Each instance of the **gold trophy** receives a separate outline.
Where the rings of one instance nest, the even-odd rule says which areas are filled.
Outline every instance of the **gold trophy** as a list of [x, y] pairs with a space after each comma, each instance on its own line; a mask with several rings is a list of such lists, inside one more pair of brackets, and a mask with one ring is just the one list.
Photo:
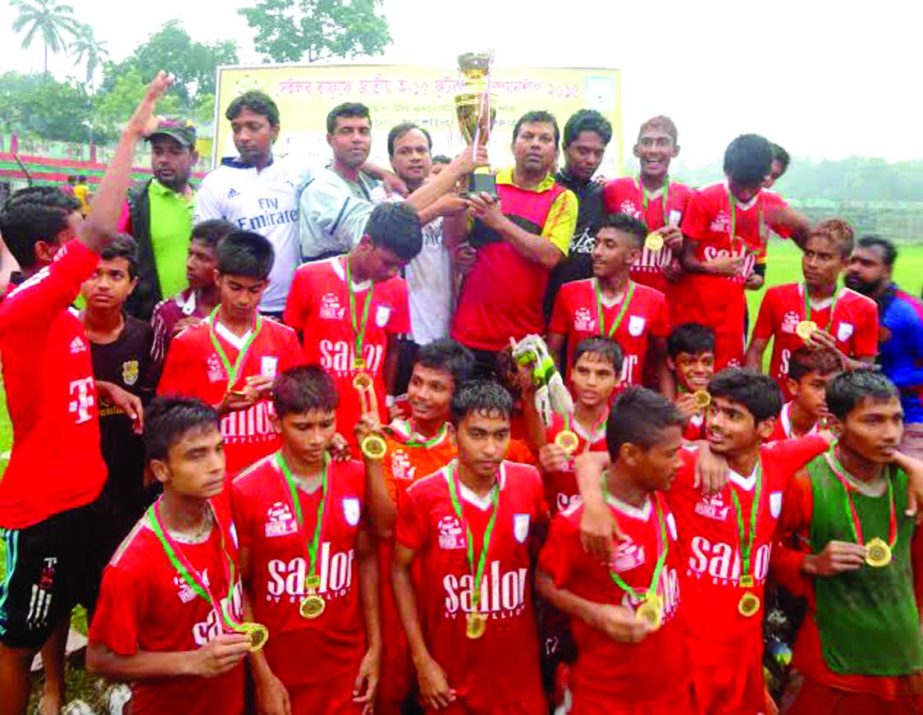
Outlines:
[[[462, 134], [469, 145], [487, 145], [496, 117], [496, 104], [490, 90], [489, 74], [493, 56], [493, 52], [464, 53], [458, 57], [459, 69], [463, 78], [463, 91], [455, 97], [457, 117]], [[496, 198], [497, 194], [495, 178], [489, 167], [480, 167], [468, 176], [468, 193], [485, 192]]]

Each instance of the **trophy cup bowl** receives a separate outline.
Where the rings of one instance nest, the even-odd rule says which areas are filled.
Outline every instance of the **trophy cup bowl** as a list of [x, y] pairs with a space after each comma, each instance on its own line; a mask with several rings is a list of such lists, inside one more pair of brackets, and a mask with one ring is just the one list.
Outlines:
[[[455, 96], [456, 115], [462, 135], [469, 145], [477, 139], [479, 145], [486, 145], [496, 118], [496, 104], [493, 95], [489, 93], [487, 79], [493, 57], [490, 52], [464, 54], [458, 57], [459, 70], [463, 78], [463, 91]], [[481, 167], [470, 174], [468, 178], [468, 193], [476, 193], [485, 192], [496, 198], [497, 194], [495, 178], [489, 167]]]

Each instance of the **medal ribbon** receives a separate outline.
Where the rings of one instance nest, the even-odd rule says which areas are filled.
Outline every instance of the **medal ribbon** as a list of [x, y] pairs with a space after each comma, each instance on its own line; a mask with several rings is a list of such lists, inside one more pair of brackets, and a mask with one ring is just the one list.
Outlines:
[[[669, 177], [665, 175], [661, 196], [663, 225], [666, 226], [668, 223], [668, 207]], [[646, 215], [648, 204], [648, 198], [647, 193], [640, 176], [638, 177], [638, 185], [641, 193], [643, 213]]]
[[[328, 473], [329, 456], [325, 452], [322, 473], [322, 492], [317, 511], [316, 525], [313, 536], [310, 542], [305, 539], [309, 556], [309, 578], [314, 578], [316, 574], [316, 564], [317, 554], [322, 528], [328, 485]], [[276, 455], [276, 460], [285, 478], [289, 491], [299, 529], [299, 533], [304, 539], [304, 519], [298, 495], [296, 482], [280, 450]]]
[[[830, 310], [830, 317], [827, 325], [825, 331], [829, 333], [833, 323], [834, 313], [841, 291], [839, 284], [837, 283], [835, 287]], [[808, 291], [806, 283], [802, 283], [802, 288], [804, 295], [804, 316], [805, 321], [810, 321], [812, 312]]]
[[[180, 548], [164, 528], [160, 514], [160, 498], [147, 511], [148, 520], [164, 551], [173, 566], [190, 588], [213, 608], [219, 612], [224, 623], [233, 631], [239, 631], [240, 624], [230, 618], [224, 603], [216, 599], [200, 574], [189, 562]], [[225, 573], [228, 583], [228, 591], [226, 602], [230, 602], [236, 577], [235, 565], [226, 548], [224, 532], [213, 509], [212, 513], [219, 533], [221, 551], [225, 559]]]
[[262, 325], [262, 316], [257, 314], [255, 326], [239, 350], [237, 358], [232, 366], [231, 363], [219, 341], [215, 330], [215, 326], [220, 306], [214, 309], [210, 317], [209, 335], [212, 343], [228, 375], [228, 390], [232, 389], [237, 380], [238, 373], [245, 360], [250, 347], [261, 331]]
[[[650, 584], [646, 590], [641, 592], [629, 585], [613, 570], [609, 568], [609, 575], [614, 584], [636, 599], [643, 600], [652, 598], [656, 593], [658, 581], [665, 563], [669, 548], [666, 531], [666, 524], [661, 504], [657, 498], [653, 497], [656, 506], [659, 524], [658, 541], [657, 546], [658, 556]], [[605, 499], [609, 496], [605, 477], [602, 477], [602, 488]]]
[[480, 590], [490, 542], [497, 515], [500, 486], [499, 482], [493, 490], [492, 499], [492, 512], [484, 532], [481, 551], [475, 569], [473, 546], [473, 536], [470, 526], [464, 516], [462, 507], [458, 495], [459, 488], [456, 484], [455, 465], [454, 460], [447, 467], [450, 496], [456, 516], [465, 524], [467, 544], [467, 558], [474, 581], [472, 592], [472, 604], [476, 610], [480, 602]]
[[[736, 209], [737, 201], [732, 191], [728, 190], [728, 194], [730, 209], [730, 243], [732, 250], [737, 241], [736, 230]], [[762, 203], [758, 202], [758, 233], [760, 241], [764, 243], [764, 224]], [[750, 248], [743, 239], [739, 240], [746, 253], [750, 253], [755, 255], [759, 253], [759, 250]]]
[[755, 537], [757, 517], [758, 516], [762, 486], [762, 477], [761, 462], [758, 461], [756, 471], [754, 496], [750, 516], [749, 533], [745, 544], [744, 539], [744, 532], [745, 526], [739, 498], [731, 485], [729, 488], [737, 519], [738, 528], [739, 546], [742, 564], [741, 569], [741, 575], [750, 575], [750, 563], [753, 545]]
[[[609, 329], [607, 337], [612, 338], [622, 321], [632, 299], [635, 288], [635, 283], [629, 279], [627, 290], [623, 296], [621, 306], [613, 324]], [[599, 278], [593, 280], [597, 302], [597, 311], [600, 335], [606, 337], [602, 300], [602, 294], [599, 283]]]
[[[858, 545], [865, 546], [865, 541], [861, 525], [852, 496], [853, 488], [846, 476], [846, 472], [836, 456], [832, 447], [825, 456], [830, 467], [844, 488], [846, 496], [845, 513], [852, 526], [853, 537]], [[892, 480], [886, 474], [887, 486], [887, 491], [890, 507], [888, 546], [893, 549], [897, 540], [897, 530], [896, 507], [893, 492]]]
[[355, 342], [354, 355], [355, 359], [362, 359], [362, 350], [367, 323], [374, 287], [370, 286], [366, 294], [361, 318], [361, 322], [357, 320], [356, 303], [356, 299], [351, 278], [351, 274], [348, 255], [345, 261], [345, 274], [348, 293], [351, 324], [355, 337]]
[[[603, 412], [601, 417], [595, 423], [590, 434], [590, 438], [595, 438], [598, 434], [600, 427], [605, 424], [609, 415], [610, 411], [607, 407]], [[571, 414], [564, 415], [564, 427], [565, 431], [571, 431]], [[576, 422], [576, 417], [574, 417], [574, 421]]]
[[405, 444], [409, 447], [416, 448], [421, 447], [425, 449], [430, 449], [441, 441], [444, 437], [448, 429], [448, 422], [444, 423], [441, 429], [434, 436], [427, 440], [420, 441], [414, 438], [418, 436], [411, 421], [407, 419], [406, 423], [410, 437]]

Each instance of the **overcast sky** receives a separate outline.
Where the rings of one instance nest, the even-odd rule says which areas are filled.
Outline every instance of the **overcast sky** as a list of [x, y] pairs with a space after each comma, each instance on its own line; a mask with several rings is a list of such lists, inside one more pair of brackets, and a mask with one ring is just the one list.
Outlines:
[[[785, 146], [794, 156], [836, 159], [858, 154], [894, 160], [923, 159], [923, 95], [921, 84], [920, 32], [923, 4], [914, 0], [895, 1], [760, 0], [756, 2], [719, 2], [680, 0], [620, 2], [516, 2], [384, 0], [393, 43], [381, 61], [437, 65], [455, 70], [455, 56], [464, 51], [493, 47], [497, 64], [575, 67], [615, 67], [623, 69], [625, 144], [630, 148], [637, 125], [650, 115], [667, 114], [678, 124], [684, 164], [701, 165], [719, 159], [728, 141], [739, 133], [756, 131]], [[198, 40], [237, 39], [242, 62], [259, 61], [250, 41], [252, 33], [235, 9], [249, 4], [238, 0], [218, 2], [110, 0], [69, 0], [79, 19], [92, 24], [98, 38], [107, 41], [112, 57], [120, 59], [169, 19], [181, 17], [191, 35]], [[14, 13], [7, 0], [0, 0], [0, 70], [42, 70], [41, 42], [24, 51], [11, 29]], [[74, 72], [72, 60], [60, 55], [50, 65], [58, 77]]]

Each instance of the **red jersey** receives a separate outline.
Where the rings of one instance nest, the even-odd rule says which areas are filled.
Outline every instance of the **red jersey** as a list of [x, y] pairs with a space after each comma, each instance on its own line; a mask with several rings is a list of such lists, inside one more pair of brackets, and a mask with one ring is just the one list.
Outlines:
[[[102, 644], [117, 655], [130, 656], [142, 651], [171, 652], [197, 650], [228, 629], [218, 612], [189, 586], [172, 564], [145, 515], [119, 548], [104, 572], [99, 600], [89, 633], [89, 641]], [[207, 714], [212, 713], [244, 713], [244, 665], [242, 661], [230, 671], [218, 677], [173, 677], [132, 683], [132, 712], [136, 715], [171, 713]], [[240, 580], [234, 584], [232, 597], [228, 600], [228, 565], [221, 547], [221, 532], [214, 525], [207, 539], [200, 543], [182, 543], [178, 545], [188, 562], [205, 580], [211, 592], [238, 622], [243, 618]], [[236, 535], [225, 498], [212, 501], [220, 527], [224, 529], [225, 549], [236, 560]]]
[[[769, 374], [777, 381], [787, 397], [791, 397], [786, 384], [789, 362], [792, 352], [805, 345], [805, 341], [798, 337], [795, 331], [799, 322], [805, 319], [804, 283], [791, 283], [770, 287], [764, 295], [753, 332], [752, 339], [772, 340], [773, 344]], [[826, 330], [836, 339], [837, 349], [849, 357], [856, 359], [874, 357], [878, 351], [878, 311], [876, 303], [871, 299], [848, 288], [842, 286], [835, 303], [830, 299], [811, 306], [810, 318], [821, 330]], [[831, 306], [834, 313], [831, 324]]]
[[[213, 342], [217, 340], [232, 366], [237, 360], [240, 350], [251, 335], [237, 336], [217, 320], [213, 323], [210, 318], [201, 324], [186, 329], [171, 342], [157, 394], [176, 394], [198, 398], [211, 405], [220, 404], [230, 389], [240, 389], [251, 376], [274, 377], [286, 369], [302, 364], [296, 333], [290, 328], [271, 319], [261, 319], [261, 328], [250, 345], [233, 385], [229, 384], [229, 375]], [[279, 448], [279, 437], [269, 420], [273, 410], [271, 399], [261, 399], [248, 409], [224, 414], [220, 420], [227, 462], [226, 473], [230, 477]]]
[[[288, 485], [274, 454], [270, 455], [235, 477], [231, 492], [233, 510], [242, 549], [248, 550], [251, 576], [248, 591], [255, 621], [265, 624], [272, 634], [264, 650], [272, 671], [287, 686], [314, 684], [348, 673], [356, 674], [367, 647], [365, 624], [362, 611], [355, 547], [365, 508], [365, 471], [361, 461], [329, 462], [328, 485], [316, 563], [316, 573], [320, 578], [319, 594], [325, 599], [325, 609], [320, 617], [312, 620], [303, 618], [299, 611], [301, 599], [306, 595], [305, 580], [311, 571], [307, 545], [314, 534], [322, 491], [319, 486], [313, 494], [298, 488], [298, 496], [303, 518], [303, 529], [299, 531]], [[292, 657], [293, 653], [307, 653], [318, 667], [306, 667], [303, 661]]]
[[205, 319], [208, 315], [197, 300], [196, 291], [192, 288], [188, 288], [172, 297], [163, 300], [154, 307], [150, 323], [154, 334], [151, 358], [159, 367], [163, 363], [169, 346], [172, 340], [174, 328], [180, 320], [191, 318]]
[[[621, 385], [641, 384], [644, 365], [651, 338], [666, 338], [671, 330], [665, 295], [644, 285], [629, 282], [628, 286], [634, 285], [633, 295], [613, 336], [622, 348], [624, 358], [621, 380]], [[564, 284], [556, 297], [548, 332], [566, 335], [569, 354], [567, 358], [568, 377], [571, 371], [571, 354], [578, 343], [585, 338], [608, 335], [622, 310], [627, 291], [615, 303], [607, 303], [607, 297], [602, 297], [602, 327], [600, 324], [596, 289], [597, 279], [593, 278]]]
[[337, 418], [341, 433], [356, 447], [352, 428], [362, 415], [358, 394], [352, 383], [357, 372], [367, 372], [374, 378], [381, 423], [387, 423], [383, 372], [389, 339], [410, 332], [410, 322], [407, 286], [403, 279], [395, 278], [379, 283], [353, 283], [357, 324], [361, 323], [367, 292], [372, 291], [362, 345], [363, 368], [354, 368], [356, 336], [351, 323], [349, 292], [346, 283], [344, 257], [338, 257], [303, 265], [296, 271], [285, 309], [284, 322], [303, 333], [303, 349], [305, 362], [321, 364], [336, 380], [340, 401]]
[[[538, 643], [532, 600], [530, 548], [535, 524], [548, 518], [540, 476], [535, 468], [504, 461], [498, 471], [499, 501], [481, 586], [481, 609], [489, 614], [485, 634], [477, 641], [466, 638], [466, 614], [471, 611], [472, 577], [467, 558], [467, 538], [464, 524], [457, 517], [450, 497], [447, 468], [412, 484], [399, 508], [396, 541], [416, 552], [421, 576], [416, 597], [423, 633], [432, 656], [440, 664], [463, 706], [486, 709], [518, 703], [520, 712], [538, 715], [546, 712], [539, 672]], [[484, 532], [492, 510], [490, 495], [480, 498], [459, 482], [459, 500], [472, 533], [475, 558], [481, 552]]]
[[[645, 592], [651, 583], [658, 558], [664, 548], [669, 550], [655, 589], [663, 601], [663, 624], [638, 643], [619, 643], [578, 618], [570, 619], [578, 655], [571, 671], [571, 685], [574, 696], [574, 712], [581, 712], [581, 697], [585, 691], [596, 702], [608, 701], [607, 712], [620, 712], [642, 706], [676, 705], [688, 699], [690, 682], [689, 664], [680, 615], [680, 560], [675, 522], [662, 496], [656, 495], [648, 498], [643, 508], [634, 507], [609, 497], [609, 508], [623, 535], [616, 543], [612, 564], [607, 568], [585, 552], [580, 542], [580, 520], [583, 510], [582, 504], [574, 504], [553, 519], [549, 537], [539, 557], [539, 567], [550, 575], [557, 586], [595, 603], [618, 605], [634, 610], [641, 601], [615, 584], [609, 574], [609, 568], [637, 591]], [[658, 505], [666, 528], [666, 545], [662, 541]], [[693, 712], [678, 707], [674, 713]]]
[[89, 343], [79, 318], [67, 308], [78, 295], [82, 282], [90, 277], [99, 262], [99, 256], [77, 240], [70, 241], [57, 252], [53, 262], [7, 294], [0, 303], [0, 348], [3, 380], [14, 436], [11, 458], [0, 483], [0, 527], [20, 530], [61, 512], [87, 504], [98, 496], [106, 479], [106, 467], [101, 454], [96, 385], [93, 374]]
[[[791, 407], [791, 402], [788, 402], [783, 405], [778, 418], [775, 422], [774, 430], [769, 439], [768, 442], [780, 441], [790, 439], [796, 439], [792, 427], [790, 415]], [[818, 425], [816, 422], [809, 431], [804, 436], [817, 434], [818, 430]]]
[[699, 412], [690, 417], [684, 428], [682, 438], [687, 441], [697, 441], [706, 439], [706, 421], [704, 412]]
[[[693, 190], [685, 185], [670, 180], [665, 194], [663, 188], [653, 192], [644, 192], [639, 178], [625, 177], [607, 182], [602, 194], [605, 213], [623, 213], [643, 221], [651, 232], [668, 225], [679, 226]], [[644, 248], [640, 257], [631, 270], [632, 279], [668, 295], [671, 284], [664, 275], [663, 270], [679, 258], [667, 246], [655, 251]], [[648, 204], [645, 210], [645, 193]]]
[[[578, 455], [588, 451], [593, 452], [606, 452], [606, 423], [608, 411], [594, 431], [587, 430], [573, 416], [567, 421], [557, 413], [553, 413], [551, 425], [546, 428], [546, 444], [553, 444], [556, 436], [567, 427], [578, 436], [578, 446], [574, 453]], [[572, 504], [580, 501], [580, 494], [576, 479], [576, 474], [573, 460], [569, 460], [567, 470], [556, 472], [544, 472], [544, 478], [546, 499], [552, 514], [564, 511]]]

